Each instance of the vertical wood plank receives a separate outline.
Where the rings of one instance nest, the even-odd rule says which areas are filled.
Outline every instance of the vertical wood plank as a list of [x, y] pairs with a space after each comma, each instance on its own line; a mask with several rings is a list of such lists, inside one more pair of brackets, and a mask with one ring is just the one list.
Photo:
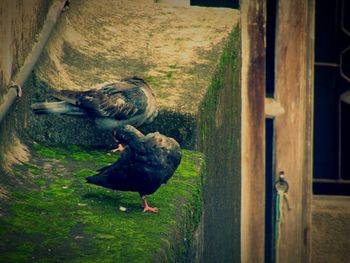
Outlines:
[[265, 235], [264, 231], [265, 219], [265, 154], [265, 116], [264, 112], [265, 86], [265, 7], [265, 0], [241, 0], [242, 49], [242, 179], [241, 224], [241, 262], [264, 262], [264, 243]]
[[312, 213], [311, 209], [312, 205], [312, 198], [313, 160], [313, 130], [314, 108], [314, 59], [315, 31], [315, 0], [308, 0], [307, 13], [307, 43], [306, 66], [307, 70], [306, 74], [306, 88], [305, 95], [306, 99], [305, 132], [304, 150], [305, 154], [303, 172], [303, 200], [302, 204], [303, 208], [302, 216], [303, 238], [302, 248], [301, 252], [302, 262], [311, 262], [311, 235]]

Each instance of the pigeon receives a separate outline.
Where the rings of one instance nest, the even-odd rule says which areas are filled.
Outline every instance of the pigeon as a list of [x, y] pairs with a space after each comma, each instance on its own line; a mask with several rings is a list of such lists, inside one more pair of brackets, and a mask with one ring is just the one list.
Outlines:
[[120, 81], [105, 85], [98, 89], [92, 89], [85, 91], [63, 90], [51, 92], [52, 96], [60, 100], [57, 102], [45, 102], [35, 103], [31, 105], [32, 111], [36, 114], [59, 114], [94, 119], [98, 127], [103, 129], [112, 130], [121, 125], [131, 124], [136, 127], [152, 122], [158, 113], [157, 105], [154, 91], [150, 84], [146, 82], [143, 78], [136, 76], [124, 78]]
[[158, 132], [151, 133], [144, 135], [134, 127], [130, 125], [119, 126], [115, 135], [120, 142], [126, 145], [118, 160], [113, 164], [97, 170], [98, 174], [86, 178], [87, 183], [93, 184], [114, 190], [138, 192], [143, 202], [143, 212], [158, 213], [158, 208], [149, 206], [145, 197], [155, 192], [161, 185], [166, 183], [171, 178], [181, 161], [182, 154], [180, 146], [174, 139], [161, 134]]

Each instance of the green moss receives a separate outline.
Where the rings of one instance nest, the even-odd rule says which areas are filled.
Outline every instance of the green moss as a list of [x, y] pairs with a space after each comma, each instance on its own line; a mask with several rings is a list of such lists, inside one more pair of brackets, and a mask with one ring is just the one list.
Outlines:
[[159, 87], [160, 85], [160, 84], [155, 77], [151, 76], [146, 76], [143, 78], [153, 86], [155, 87]]
[[168, 72], [165, 74], [168, 79], [171, 79], [173, 76], [173, 72]]
[[47, 183], [47, 181], [45, 180], [35, 180], [33, 183], [37, 185], [46, 185]]
[[[45, 147], [39, 144], [35, 143], [34, 145], [33, 143], [33, 147], [37, 152], [37, 153], [43, 156], [58, 159], [64, 159], [65, 157], [64, 152], [55, 150], [56, 149], [51, 149], [47, 147]], [[29, 165], [31, 164], [26, 164]]]
[[[231, 97], [232, 101], [234, 104], [225, 111], [226, 115], [236, 116], [240, 110], [240, 94], [239, 90], [240, 84], [240, 67], [241, 63], [240, 56], [240, 28], [237, 26], [230, 34], [222, 55], [212, 79], [206, 95], [200, 106], [199, 113], [199, 148], [204, 149], [206, 148], [208, 140], [212, 135], [213, 131], [215, 131], [215, 121], [217, 118], [216, 114], [218, 109], [223, 103], [219, 104], [219, 99], [223, 99], [223, 95]], [[228, 83], [224, 82], [229, 78], [233, 81], [228, 85], [234, 85], [234, 94], [231, 87], [227, 88]], [[232, 141], [232, 136], [228, 137], [230, 143]]]
[[[203, 257], [208, 261], [214, 261], [223, 262], [229, 258], [234, 262], [240, 262], [240, 239], [241, 169], [241, 89], [240, 80], [241, 72], [240, 29], [238, 25], [230, 34], [220, 60], [214, 73], [208, 90], [200, 106], [199, 114], [197, 135], [199, 148], [205, 155], [206, 170], [203, 199], [206, 206], [203, 214], [204, 230], [206, 237], [204, 241]], [[228, 223], [227, 218], [233, 219]], [[225, 239], [221, 238], [225, 235]], [[220, 250], [216, 249], [220, 246]], [[231, 251], [235, 251], [234, 255]]]
[[[34, 168], [41, 172], [31, 181], [41, 189], [12, 192], [8, 215], [0, 218], [0, 238], [3, 242], [0, 251], [2, 258], [7, 262], [60, 262], [64, 261], [75, 262], [154, 262], [155, 257], [171, 262], [185, 254], [189, 243], [182, 240], [190, 240], [201, 213], [201, 198], [200, 187], [201, 183], [200, 168], [202, 164], [202, 157], [201, 153], [184, 150], [182, 163], [170, 181], [147, 199], [149, 203], [160, 208], [160, 212], [156, 214], [143, 214], [138, 193], [113, 191], [85, 183], [85, 177], [95, 174], [95, 170], [101, 166], [95, 164], [107, 165], [115, 161], [119, 157], [102, 150], [88, 150], [77, 147], [56, 147], [50, 148], [36, 144], [32, 153], [33, 159], [24, 167], [28, 173]], [[126, 213], [119, 210], [120, 206], [127, 207]]]

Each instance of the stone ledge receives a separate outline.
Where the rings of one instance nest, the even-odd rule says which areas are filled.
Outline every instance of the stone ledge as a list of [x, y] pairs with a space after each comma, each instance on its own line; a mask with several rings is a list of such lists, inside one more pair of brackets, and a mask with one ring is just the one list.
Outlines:
[[[114, 162], [118, 157], [103, 150], [84, 149], [76, 146], [50, 147], [35, 144], [30, 147], [31, 159], [22, 165], [15, 166], [13, 172], [17, 182], [13, 185], [4, 185], [9, 193], [6, 199], [0, 198], [0, 237], [1, 241], [0, 248], [1, 259], [5, 262], [29, 262], [33, 261], [48, 262], [61, 262], [65, 261], [86, 262], [182, 262], [187, 256], [194, 232], [200, 219], [202, 206], [201, 195], [201, 168], [203, 163], [202, 154], [184, 150], [182, 162], [172, 178], [154, 194], [149, 197], [149, 204], [161, 208], [158, 214], [142, 214], [141, 202], [138, 193], [114, 191], [85, 183], [85, 177], [94, 174], [96, 169]], [[127, 208], [126, 212], [119, 210], [120, 205]]]

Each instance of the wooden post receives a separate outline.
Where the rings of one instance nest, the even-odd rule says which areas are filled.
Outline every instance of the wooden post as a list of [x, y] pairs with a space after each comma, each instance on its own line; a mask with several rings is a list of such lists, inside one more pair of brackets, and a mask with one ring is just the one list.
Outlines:
[[242, 47], [242, 174], [241, 219], [241, 262], [245, 263], [264, 262], [265, 218], [265, 111], [264, 107], [265, 91], [265, 0], [242, 0], [241, 5]]

